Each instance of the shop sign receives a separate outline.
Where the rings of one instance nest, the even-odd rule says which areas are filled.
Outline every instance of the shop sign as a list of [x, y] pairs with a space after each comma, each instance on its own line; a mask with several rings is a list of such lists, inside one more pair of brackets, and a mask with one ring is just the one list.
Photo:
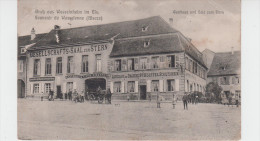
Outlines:
[[141, 73], [131, 74], [123, 75], [125, 74], [119, 75], [113, 75], [110, 77], [115, 78], [141, 78], [154, 77], [158, 77], [165, 76], [163, 77], [172, 76], [176, 76], [180, 74], [177, 72], [159, 72], [157, 73]]
[[33, 78], [29, 78], [29, 81], [54, 81], [55, 79], [55, 77], [37, 77]]
[[30, 57], [40, 57], [49, 56], [60, 55], [71, 54], [80, 53], [93, 52], [97, 52], [104, 51], [108, 49], [108, 45], [106, 44], [95, 44], [90, 46], [84, 47], [72, 47], [68, 48], [54, 49], [39, 50], [30, 52]]
[[99, 73], [92, 73], [94, 74], [90, 74], [78, 75], [69, 75], [65, 76], [66, 79], [71, 78], [83, 78], [96, 77], [109, 77], [109, 74]]

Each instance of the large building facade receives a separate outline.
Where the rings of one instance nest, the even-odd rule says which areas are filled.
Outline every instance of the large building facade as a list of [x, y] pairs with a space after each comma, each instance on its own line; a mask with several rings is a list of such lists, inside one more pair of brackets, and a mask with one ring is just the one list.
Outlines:
[[26, 97], [37, 96], [44, 94], [48, 94], [50, 90], [54, 90], [56, 96], [72, 91], [83, 92], [91, 89], [94, 90], [100, 87], [104, 90], [109, 88], [113, 94], [113, 99], [125, 99], [129, 98], [137, 100], [156, 99], [157, 94], [170, 101], [174, 92], [179, 98], [186, 92], [199, 91], [204, 93], [206, 84], [207, 68], [203, 60], [203, 54], [192, 45], [190, 40], [172, 27], [159, 16], [144, 19], [115, 23], [100, 25], [66, 29], [62, 29], [57, 26], [29, 48], [27, 49], [26, 56], [27, 63], [26, 64]]
[[217, 53], [211, 52], [211, 53], [207, 55], [210, 56], [211, 60], [210, 67], [207, 77], [207, 83], [213, 82], [216, 83], [221, 86], [223, 90], [222, 93], [222, 97], [226, 97], [241, 98], [241, 52], [239, 51], [232, 51], [230, 52], [223, 52]]

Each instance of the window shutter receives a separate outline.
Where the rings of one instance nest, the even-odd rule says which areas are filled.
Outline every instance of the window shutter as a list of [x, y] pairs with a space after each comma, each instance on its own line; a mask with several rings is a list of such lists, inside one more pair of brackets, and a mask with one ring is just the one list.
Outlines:
[[175, 79], [175, 91], [179, 91], [179, 79]]
[[41, 93], [43, 92], [44, 94], [44, 83], [40, 83], [39, 85], [40, 89], [39, 87], [40, 91], [38, 92]]
[[124, 88], [126, 94], [128, 92], [127, 89], [127, 81], [124, 81], [124, 86], [125, 90]]
[[122, 71], [127, 71], [127, 60], [126, 59], [122, 59], [122, 63], [121, 61], [122, 65], [121, 64], [122, 69], [121, 67]]
[[138, 92], [138, 81], [135, 81], [135, 92]]
[[124, 82], [125, 81], [121, 81], [121, 93], [125, 93], [124, 87], [125, 89]]
[[77, 89], [77, 85], [76, 82], [73, 82], [73, 92], [75, 88], [76, 89]]
[[62, 92], [65, 93], [66, 93], [66, 81], [65, 83], [64, 81], [63, 86]]
[[110, 72], [114, 71], [114, 66], [115, 68], [114, 64], [114, 60], [111, 60], [110, 64], [111, 62], [110, 67]]
[[150, 62], [150, 58], [148, 56], [147, 59], [146, 69], [150, 69], [151, 68], [150, 64], [151, 66]]
[[178, 68], [180, 64], [179, 57], [179, 55], [175, 55], [175, 67], [177, 67]]
[[30, 90], [31, 94], [33, 94], [33, 84], [30, 84], [30, 88], [31, 92]]
[[151, 80], [147, 80], [147, 92], [151, 92]]
[[113, 86], [113, 82], [111, 80], [110, 85], [110, 89], [111, 93], [114, 93]]
[[163, 80], [159, 80], [159, 91], [162, 92], [163, 92], [164, 89], [163, 84]]
[[134, 58], [134, 66], [135, 64], [134, 68], [135, 66], [134, 70], [138, 70], [139, 64], [139, 58]]

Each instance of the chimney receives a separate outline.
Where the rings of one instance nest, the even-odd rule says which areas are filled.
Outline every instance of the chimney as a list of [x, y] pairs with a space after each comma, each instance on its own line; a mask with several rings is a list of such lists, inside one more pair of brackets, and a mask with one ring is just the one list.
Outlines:
[[173, 18], [169, 18], [169, 23], [172, 27], [173, 25]]
[[231, 47], [231, 53], [233, 56], [234, 52], [234, 47]]
[[60, 28], [60, 26], [56, 25], [54, 25], [54, 30], [59, 30]]
[[55, 34], [56, 42], [59, 43], [60, 41], [60, 36], [59, 38], [60, 35], [59, 34], [60, 26], [56, 25], [54, 25]]
[[31, 34], [31, 40], [34, 40], [36, 36], [35, 31], [34, 27], [33, 29], [32, 27]]

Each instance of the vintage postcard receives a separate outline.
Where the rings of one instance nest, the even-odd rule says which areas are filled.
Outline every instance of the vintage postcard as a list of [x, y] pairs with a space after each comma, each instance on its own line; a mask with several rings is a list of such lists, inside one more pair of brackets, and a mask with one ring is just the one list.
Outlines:
[[17, 95], [17, 111], [18, 139], [25, 140], [241, 140], [241, 135], [241, 29], [241, 4], [240, 0], [145, 0], [43, 0], [39, 1], [27, 0], [18, 0], [18, 10], [17, 79], [18, 88]]

